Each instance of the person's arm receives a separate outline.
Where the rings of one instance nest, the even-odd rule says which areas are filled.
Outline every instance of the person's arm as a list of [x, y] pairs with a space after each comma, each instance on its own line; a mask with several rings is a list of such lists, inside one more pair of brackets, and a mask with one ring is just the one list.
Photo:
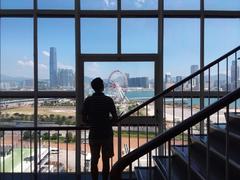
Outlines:
[[115, 105], [112, 99], [111, 101], [111, 110], [112, 120], [111, 118], [112, 124], [113, 124], [117, 123], [118, 119], [118, 118]]
[[83, 122], [87, 124], [88, 124], [87, 112], [86, 107], [86, 103], [87, 105], [86, 101], [84, 101], [82, 110], [82, 114]]

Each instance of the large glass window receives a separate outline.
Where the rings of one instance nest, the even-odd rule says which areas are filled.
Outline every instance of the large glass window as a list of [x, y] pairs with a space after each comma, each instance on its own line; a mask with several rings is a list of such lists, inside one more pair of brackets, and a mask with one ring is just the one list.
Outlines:
[[8, 99], [1, 98], [0, 101], [0, 126], [11, 127], [26, 127], [33, 126], [33, 120], [34, 122], [33, 113], [33, 108], [34, 100], [32, 99], [22, 99], [6, 98]]
[[[164, 87], [167, 88], [177, 82], [181, 81], [185, 77], [199, 70], [200, 60], [200, 23], [199, 19], [174, 19], [165, 19], [164, 24], [165, 29], [164, 30]], [[196, 78], [194, 85], [194, 89], [199, 90], [199, 78]], [[184, 89], [190, 90], [191, 84], [189, 84], [184, 86]]]
[[209, 64], [208, 63], [213, 61], [239, 45], [240, 39], [240, 19], [206, 19], [205, 22], [205, 38], [204, 36], [205, 42], [205, 64]]
[[164, 9], [169, 10], [199, 10], [200, 8], [200, 0], [164, 0]]
[[11, 90], [22, 91], [33, 90], [33, 19], [29, 18], [0, 18], [1, 24], [0, 31], [1, 29], [0, 38], [0, 48], [1, 52], [0, 57], [0, 90]]
[[158, 0], [122, 0], [122, 5], [121, 5], [123, 10], [154, 10], [158, 9]]
[[239, 0], [229, 0], [225, 1], [213, 0], [205, 0], [205, 9], [208, 10], [237, 10], [235, 11], [240, 10], [240, 4]]
[[0, 9], [32, 9], [33, 7], [33, 0], [0, 0]]
[[71, 90], [75, 89], [75, 41], [74, 20], [72, 19], [56, 18], [50, 19], [44, 18], [40, 18], [42, 19], [38, 19], [38, 33], [39, 31], [38, 40], [38, 53], [39, 57], [38, 67], [39, 74], [38, 85], [39, 90]]
[[74, 9], [74, 0], [49, 0], [51, 1], [47, 0], [38, 0], [38, 8], [41, 9]]
[[62, 125], [67, 126], [76, 124], [76, 116], [75, 118], [76, 112], [76, 103], [75, 99], [59, 98], [42, 98], [38, 100], [38, 126], [58, 126]]
[[[90, 85], [91, 80], [97, 77], [101, 77], [104, 81], [105, 85], [105, 94], [111, 96], [114, 100], [118, 109], [118, 113], [122, 112], [126, 112], [142, 102], [154, 96], [154, 62], [85, 62], [84, 67], [84, 91], [85, 97], [92, 95], [93, 91]], [[154, 114], [153, 104], [152, 107], [148, 107], [149, 114]], [[146, 115], [146, 112], [142, 112], [142, 115]]]
[[[213, 61], [222, 56], [231, 50], [239, 46], [240, 38], [240, 32], [239, 34], [240, 26], [240, 19], [206, 19], [205, 26], [205, 64], [208, 64]], [[229, 56], [227, 60], [222, 61], [219, 65], [212, 68], [210, 72], [211, 78], [206, 78], [205, 82], [207, 82], [205, 89], [224, 90], [232, 90], [236, 88], [240, 84], [239, 77], [239, 71], [240, 63], [238, 59], [240, 55], [238, 52], [235, 58], [235, 54]], [[219, 76], [218, 74], [219, 71]]]
[[116, 53], [117, 51], [117, 19], [113, 18], [82, 18], [81, 21], [81, 52], [84, 53], [96, 53], [94, 54], [103, 53]]
[[82, 0], [80, 1], [81, 3], [81, 9], [84, 10], [116, 10], [117, 8], [117, 0]]
[[156, 18], [123, 18], [122, 21], [122, 53], [157, 53], [158, 31], [158, 22]]

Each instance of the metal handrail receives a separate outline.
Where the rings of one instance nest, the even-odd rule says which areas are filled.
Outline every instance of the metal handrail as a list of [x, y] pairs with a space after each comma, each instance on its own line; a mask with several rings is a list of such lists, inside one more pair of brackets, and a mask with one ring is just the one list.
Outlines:
[[230, 104], [234, 101], [240, 98], [240, 88], [239, 88], [234, 91], [229, 93], [222, 98], [211, 105], [201, 110], [192, 116], [188, 118], [181, 123], [162, 133], [147, 143], [132, 151], [115, 163], [111, 171], [110, 176], [111, 180], [120, 180], [121, 178], [121, 172], [131, 163], [149, 152], [165, 143], [179, 134], [185, 131], [191, 127], [205, 119], [211, 115], [215, 113], [224, 107], [228, 106]]
[[[121, 172], [131, 163], [147, 153], [163, 144], [172, 138], [183, 132], [206, 118], [237, 99], [240, 97], [240, 88], [228, 94], [216, 102], [209, 106], [199, 111], [199, 112], [188, 118], [181, 123], [161, 134], [156, 137], [147, 143], [134, 150], [123, 157], [115, 163], [111, 171], [110, 176], [112, 180], [121, 180]], [[176, 88], [182, 85], [193, 78], [201, 74], [206, 70], [226, 59], [226, 58], [240, 50], [240, 45], [224, 55], [195, 72], [162, 92], [146, 101], [125, 114], [119, 118], [119, 122], [128, 117], [142, 108], [167, 94]]]
[[128, 117], [142, 108], [147, 105], [153, 102], [161, 97], [162, 97], [183, 84], [196, 76], [200, 75], [202, 73], [206, 70], [210, 68], [220, 62], [234, 53], [240, 50], [240, 46], [238, 46], [224, 55], [220, 57], [214, 61], [205, 66], [194, 73], [193, 73], [187, 77], [177, 83], [166, 89], [162, 92], [153, 97], [146, 101], [141, 104], [133, 109], [124, 114], [119, 118], [119, 122]]

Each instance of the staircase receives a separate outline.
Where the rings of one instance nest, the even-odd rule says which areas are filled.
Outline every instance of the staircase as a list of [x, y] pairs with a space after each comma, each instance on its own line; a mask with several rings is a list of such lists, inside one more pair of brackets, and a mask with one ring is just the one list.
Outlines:
[[[156, 180], [163, 179], [184, 180], [188, 179], [201, 180], [205, 179], [218, 180], [230, 179], [234, 180], [236, 179], [240, 179], [240, 154], [239, 156], [240, 148], [240, 113], [236, 113], [232, 112], [234, 113], [229, 113], [229, 145], [228, 154], [226, 154], [226, 141], [227, 131], [225, 123], [221, 124], [216, 124], [210, 125], [210, 129], [209, 135], [205, 134], [201, 135], [194, 135], [194, 134], [190, 136], [190, 145], [171, 145], [171, 156], [157, 156], [153, 158], [155, 166], [151, 169], [147, 167], [136, 167], [135, 170], [136, 176], [138, 180]], [[226, 174], [226, 166], [227, 158], [229, 159], [228, 176]]]
[[[133, 162], [145, 155], [147, 155], [150, 160], [147, 166], [142, 166], [134, 167], [134, 175], [129, 175], [130, 179], [145, 180], [187, 180], [185, 179], [202, 180], [208, 179], [215, 180], [234, 180], [240, 179], [240, 115], [238, 103], [240, 96], [239, 80], [235, 72], [235, 81], [229, 82], [229, 77], [228, 72], [234, 68], [229, 68], [231, 61], [235, 61], [235, 65], [240, 58], [240, 46], [239, 46], [198, 71], [192, 74], [161, 93], [145, 102], [129, 112], [123, 115], [120, 120], [124, 119], [143, 108], [149, 104], [158, 100], [163, 101], [163, 110], [160, 128], [162, 127], [162, 132], [150, 141], [136, 149], [130, 152], [119, 160], [113, 167], [111, 171], [111, 180], [121, 180], [121, 174], [127, 166], [131, 167]], [[195, 113], [192, 103], [193, 95], [196, 99], [196, 93], [193, 89], [193, 81], [196, 81], [196, 78], [208, 79], [207, 86], [198, 88], [201, 94], [200, 103], [205, 105]], [[166, 126], [169, 121], [166, 115], [166, 106], [165, 102], [166, 98], [170, 98], [173, 103], [172, 107], [173, 111], [172, 120], [173, 123], [171, 127]], [[181, 97], [182, 118], [180, 122], [176, 122], [175, 111], [175, 94]], [[191, 113], [189, 117], [185, 117], [184, 112], [184, 92], [191, 100]], [[226, 87], [224, 91], [220, 89], [220, 79], [219, 79], [221, 68], [223, 64], [226, 68]], [[211, 89], [211, 78], [213, 68], [217, 73], [217, 89]], [[186, 83], [191, 84], [191, 89], [186, 92], [183, 91]], [[216, 98], [216, 102], [212, 102], [212, 97]], [[153, 151], [159, 152], [153, 155]], [[234, 69], [237, 71], [237, 65]]]

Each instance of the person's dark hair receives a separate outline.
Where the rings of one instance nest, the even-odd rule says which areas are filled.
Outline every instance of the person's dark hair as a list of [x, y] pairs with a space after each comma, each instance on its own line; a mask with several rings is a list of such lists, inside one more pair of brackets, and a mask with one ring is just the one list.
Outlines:
[[96, 78], [91, 81], [91, 85], [93, 89], [95, 92], [99, 92], [103, 91], [104, 87], [104, 85], [103, 80], [99, 77]]

